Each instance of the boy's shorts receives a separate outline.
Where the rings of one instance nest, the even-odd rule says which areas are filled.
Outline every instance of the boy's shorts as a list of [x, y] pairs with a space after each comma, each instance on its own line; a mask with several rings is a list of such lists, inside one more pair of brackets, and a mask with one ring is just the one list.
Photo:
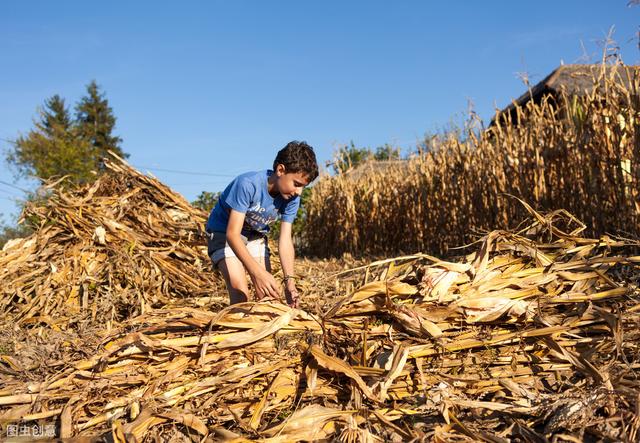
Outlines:
[[[208, 254], [215, 266], [223, 259], [227, 257], [237, 257], [229, 245], [226, 238], [226, 233], [222, 232], [207, 232], [208, 240]], [[259, 234], [247, 236], [240, 235], [251, 256], [257, 259], [265, 258], [267, 263], [270, 253], [268, 247], [267, 237]]]

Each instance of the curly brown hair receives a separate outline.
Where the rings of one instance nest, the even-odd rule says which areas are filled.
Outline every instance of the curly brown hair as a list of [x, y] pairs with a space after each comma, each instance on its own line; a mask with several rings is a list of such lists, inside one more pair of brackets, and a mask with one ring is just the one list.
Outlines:
[[273, 164], [274, 171], [279, 163], [285, 167], [286, 172], [293, 173], [303, 172], [311, 183], [319, 175], [317, 160], [313, 148], [303, 141], [291, 141], [282, 149], [278, 152]]

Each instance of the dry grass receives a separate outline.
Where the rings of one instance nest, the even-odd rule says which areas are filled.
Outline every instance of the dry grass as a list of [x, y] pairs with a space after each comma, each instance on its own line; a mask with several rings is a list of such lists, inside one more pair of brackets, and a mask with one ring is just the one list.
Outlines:
[[[640, 308], [638, 285], [640, 257], [623, 255], [627, 242], [582, 237], [584, 226], [563, 210], [543, 216], [530, 209], [533, 219], [521, 232], [491, 231], [463, 261], [449, 262], [421, 254], [376, 262], [356, 270], [341, 270], [337, 262], [326, 264], [337, 287], [328, 291], [319, 278], [303, 289], [305, 298], [328, 297], [319, 312], [293, 309], [278, 303], [244, 303], [215, 312], [195, 307], [153, 308], [105, 333], [95, 352], [69, 354], [64, 364], [39, 377], [27, 378], [11, 356], [4, 356], [0, 380], [0, 415], [5, 422], [55, 422], [60, 438], [98, 436], [116, 441], [250, 441], [285, 442], [336, 439], [343, 441], [492, 441], [561, 439], [634, 441], [640, 426], [638, 395]], [[357, 279], [367, 283], [350, 292], [341, 292]]]
[[30, 205], [22, 215], [37, 224], [35, 233], [27, 238], [10, 241], [0, 255], [0, 321], [17, 323], [22, 326], [45, 324], [54, 329], [74, 324], [77, 330], [84, 323], [109, 325], [143, 313], [151, 307], [159, 307], [187, 298], [193, 303], [197, 299], [211, 306], [221, 307], [226, 301], [222, 280], [215, 277], [206, 253], [206, 242], [202, 234], [206, 215], [203, 211], [193, 208], [183, 198], [155, 179], [141, 174], [123, 162], [106, 162], [109, 171], [92, 185], [68, 191], [52, 188], [53, 193], [44, 205]]
[[[308, 216], [304, 240], [311, 252], [320, 256], [331, 256], [349, 252], [355, 255], [385, 255], [421, 251], [441, 255], [476, 238], [474, 232], [513, 227], [513, 222], [523, 219], [526, 214], [521, 205], [504, 195], [516, 196], [543, 210], [566, 209], [589, 226], [589, 234], [595, 236], [615, 232], [638, 236], [640, 223], [640, 120], [639, 79], [632, 74], [633, 81], [628, 89], [608, 76], [591, 95], [574, 98], [562, 95], [556, 102], [549, 100], [517, 108], [514, 121], [509, 117], [499, 118], [496, 125], [479, 134], [469, 131], [462, 138], [454, 135], [435, 141], [436, 147], [431, 151], [404, 162], [394, 162], [384, 169], [364, 166], [355, 173], [323, 178], [313, 189], [307, 208]], [[615, 76], [626, 67], [621, 65], [606, 75]]]

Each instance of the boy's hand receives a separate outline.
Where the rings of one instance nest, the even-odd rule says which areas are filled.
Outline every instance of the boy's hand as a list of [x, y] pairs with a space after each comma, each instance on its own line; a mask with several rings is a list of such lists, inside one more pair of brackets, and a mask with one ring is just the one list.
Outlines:
[[285, 293], [286, 301], [288, 305], [294, 308], [298, 308], [299, 304], [299, 295], [293, 279], [286, 280], [285, 289]]
[[258, 300], [268, 297], [279, 299], [280, 297], [280, 287], [272, 275], [267, 270], [263, 270], [259, 274], [252, 276], [252, 279], [255, 287]]

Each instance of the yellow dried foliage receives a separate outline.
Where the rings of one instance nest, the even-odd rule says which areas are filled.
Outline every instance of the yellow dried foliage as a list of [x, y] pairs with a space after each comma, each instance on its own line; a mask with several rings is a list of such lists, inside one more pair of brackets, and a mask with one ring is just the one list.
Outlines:
[[[100, 436], [118, 441], [186, 440], [291, 442], [339, 439], [343, 441], [433, 440], [452, 441], [552, 440], [555, 436], [632, 440], [636, 436], [640, 361], [639, 257], [629, 253], [634, 244], [610, 238], [585, 238], [568, 212], [540, 214], [531, 209], [531, 222], [519, 232], [490, 231], [469, 255], [454, 263], [421, 254], [380, 261], [353, 272], [338, 271], [336, 288], [356, 274], [362, 283], [332, 299], [319, 311], [293, 309], [276, 302], [244, 303], [217, 311], [189, 306], [152, 307], [112, 328], [92, 355], [73, 356], [45, 378], [29, 380], [18, 361], [7, 356], [0, 367], [0, 416], [4, 420], [28, 421], [57, 420], [64, 438]], [[52, 310], [52, 323], [64, 325]], [[17, 272], [14, 279], [23, 279], [25, 274]]]

